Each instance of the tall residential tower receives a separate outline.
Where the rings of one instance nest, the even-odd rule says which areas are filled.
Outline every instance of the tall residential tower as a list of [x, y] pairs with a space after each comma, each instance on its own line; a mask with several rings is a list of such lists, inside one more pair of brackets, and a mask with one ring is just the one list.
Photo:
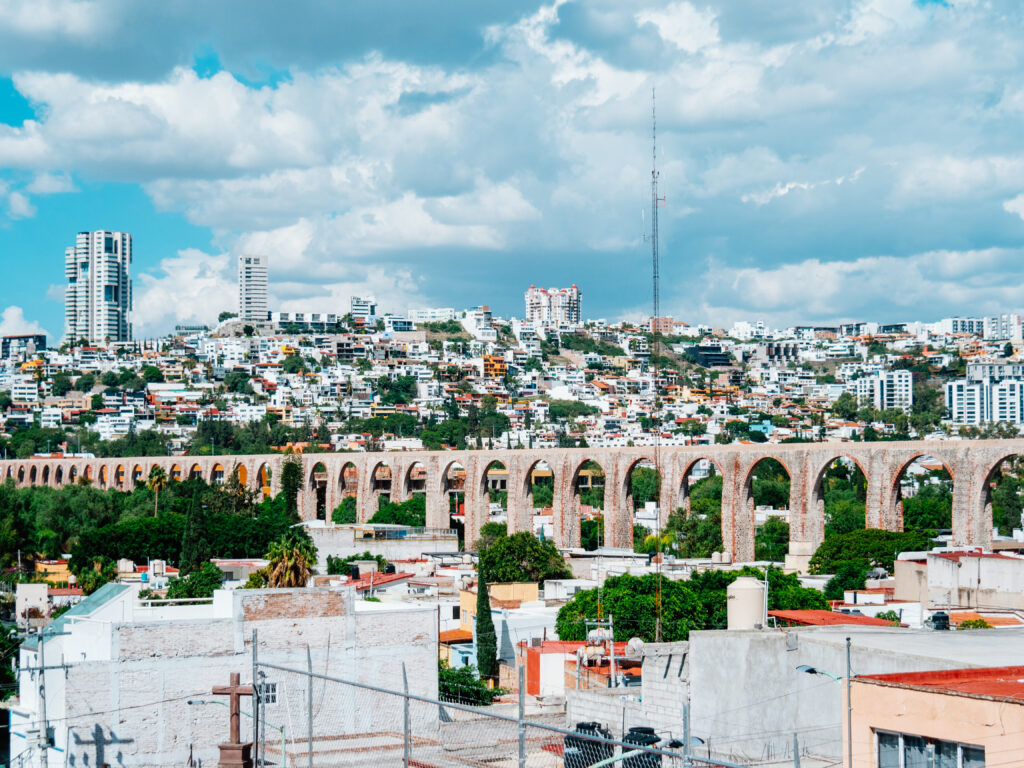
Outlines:
[[547, 326], [576, 325], [581, 322], [581, 293], [574, 283], [569, 289], [560, 289], [556, 288], [544, 289], [531, 285], [525, 294], [526, 320], [538, 324]]
[[265, 323], [268, 319], [268, 302], [267, 298], [268, 278], [268, 256], [243, 255], [239, 255], [238, 264], [239, 307], [238, 317], [241, 321]]
[[66, 298], [66, 334], [69, 341], [76, 341], [83, 338], [92, 343], [108, 341], [130, 341], [132, 337], [130, 314], [132, 307], [132, 287], [130, 273], [132, 254], [132, 238], [129, 233], [106, 231], [77, 233], [76, 244], [65, 251]]

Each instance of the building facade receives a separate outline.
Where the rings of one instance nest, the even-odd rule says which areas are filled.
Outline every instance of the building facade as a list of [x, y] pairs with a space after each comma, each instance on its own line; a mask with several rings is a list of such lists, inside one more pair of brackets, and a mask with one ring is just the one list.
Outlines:
[[564, 289], [553, 288], [545, 289], [531, 285], [525, 294], [526, 320], [537, 324], [553, 326], [566, 325], [578, 325], [581, 321], [581, 293], [574, 283], [570, 288]]
[[67, 281], [65, 296], [66, 310], [66, 335], [69, 340], [85, 339], [93, 343], [108, 341], [130, 341], [132, 337], [130, 314], [132, 307], [132, 287], [130, 273], [132, 254], [132, 236], [128, 233], [99, 230], [90, 232], [78, 232], [74, 246], [65, 250], [65, 273]]
[[979, 363], [968, 365], [966, 378], [946, 382], [945, 397], [950, 419], [953, 424], [970, 425], [1001, 422], [1016, 424], [1024, 424], [1024, 364]]
[[864, 376], [848, 383], [847, 388], [857, 399], [859, 403], [870, 405], [877, 410], [898, 409], [908, 413], [913, 405], [913, 382], [912, 373], [907, 370], [887, 370], [868, 376]]
[[239, 308], [238, 316], [240, 320], [248, 322], [266, 322], [268, 318], [268, 302], [267, 298], [268, 278], [268, 257], [242, 254], [238, 259]]
[[353, 296], [350, 299], [350, 314], [354, 320], [361, 320], [365, 322], [375, 322], [377, 311], [377, 303], [376, 299], [372, 297], [364, 298]]

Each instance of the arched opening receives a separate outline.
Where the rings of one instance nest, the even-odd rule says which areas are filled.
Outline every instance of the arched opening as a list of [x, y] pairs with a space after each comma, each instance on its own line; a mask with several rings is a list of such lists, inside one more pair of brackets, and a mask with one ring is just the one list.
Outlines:
[[338, 507], [332, 511], [332, 519], [335, 523], [344, 524], [350, 524], [358, 522], [357, 500], [358, 494], [358, 470], [353, 462], [346, 462], [339, 472], [337, 479], [337, 490], [340, 501]]
[[824, 536], [838, 535], [865, 528], [866, 524], [866, 507], [867, 479], [859, 463], [851, 457], [842, 455], [835, 458], [824, 467], [815, 480], [814, 496], [816, 508], [812, 511], [817, 518], [824, 521]]
[[553, 512], [554, 498], [554, 473], [552, 467], [545, 460], [539, 460], [534, 463], [525, 474], [524, 480], [523, 497], [527, 501], [525, 510], [526, 520], [530, 522], [530, 529], [539, 537], [545, 539], [553, 539], [555, 533]]
[[193, 480], [202, 480], [202, 470], [200, 465], [197, 463], [192, 465], [192, 467], [189, 472], [188, 479]]
[[481, 479], [481, 496], [488, 503], [488, 514], [483, 523], [506, 521], [508, 490], [508, 471], [505, 465], [499, 461], [492, 461], [486, 466]]
[[42, 470], [42, 485], [49, 485], [50, 481], [50, 466], [44, 466]]
[[114, 481], [115, 485], [118, 489], [123, 490], [125, 481], [125, 469], [123, 465], [117, 465], [114, 474]]
[[460, 545], [464, 545], [465, 503], [465, 492], [466, 470], [459, 462], [452, 462], [445, 468], [441, 478], [441, 491], [448, 500], [450, 526], [457, 531]]
[[211, 483], [220, 484], [224, 482], [225, 476], [225, 471], [223, 465], [220, 463], [215, 463], [211, 470], [210, 479]]
[[1012, 536], [1014, 530], [1024, 528], [1024, 455], [1010, 455], [997, 462], [991, 469], [982, 488], [982, 506], [987, 527], [993, 529], [1001, 536]]
[[952, 508], [953, 478], [947, 467], [940, 461], [928, 455], [919, 455], [904, 465], [894, 482], [888, 526], [895, 530], [913, 531], [935, 531], [939, 533], [952, 533]]
[[578, 466], [574, 473], [572, 482], [573, 494], [573, 513], [579, 521], [580, 545], [587, 550], [594, 550], [604, 545], [604, 512], [605, 472], [597, 462], [587, 459]]
[[180, 482], [182, 478], [182, 469], [178, 464], [174, 464], [171, 469], [170, 474], [170, 480]]
[[668, 537], [663, 534], [660, 515], [660, 496], [661, 474], [654, 462], [648, 458], [642, 458], [633, 464], [625, 477], [627, 508], [631, 511], [632, 537], [635, 551], [647, 553], [664, 551], [668, 542]]
[[144, 481], [144, 477], [143, 468], [139, 465], [135, 465], [132, 471], [132, 475], [131, 480], [133, 487], [138, 488]]
[[82, 480], [80, 481], [86, 485], [91, 485], [94, 480], [93, 470], [91, 465], [85, 465], [82, 475]]
[[[768, 457], [760, 460], [753, 465], [747, 475], [743, 491], [743, 505], [739, 508], [751, 517], [754, 533], [754, 559], [782, 562], [789, 550], [789, 538], [790, 474], [784, 465], [776, 459]], [[742, 524], [742, 520], [738, 520], [736, 524]]]
[[248, 481], [248, 471], [245, 465], [240, 463], [236, 465], [233, 470], [232, 475], [237, 484], [243, 488], [247, 487]]
[[101, 488], [106, 488], [108, 483], [108, 469], [107, 465], [100, 466], [99, 475], [99, 484]]
[[37, 468], [34, 464], [30, 469], [29, 474], [29, 480], [31, 485], [35, 485], [37, 477]]
[[258, 487], [263, 496], [264, 499], [270, 498], [271, 494], [271, 472], [267, 464], [263, 463], [260, 466], [257, 472], [257, 479]]
[[326, 467], [323, 462], [317, 462], [311, 469], [308, 480], [308, 491], [313, 502], [314, 516], [316, 520], [326, 520], [326, 505], [328, 477]]
[[417, 461], [412, 464], [406, 473], [404, 494], [405, 498], [423, 497], [425, 500], [427, 475], [426, 466], [421, 462]]
[[378, 462], [373, 469], [371, 476], [371, 492], [376, 498], [376, 503], [373, 507], [375, 511], [385, 504], [390, 503], [392, 482], [392, 471], [389, 465], [383, 462]]
[[19, 466], [17, 474], [17, 481], [19, 485], [23, 484], [25, 479], [25, 470], [24, 466]]
[[68, 482], [73, 485], [76, 482], [79, 475], [77, 467], [71, 466], [68, 472]]
[[721, 508], [723, 485], [723, 476], [719, 467], [709, 458], [697, 458], [684, 468], [678, 496], [681, 504], [670, 513], [666, 531], [671, 537], [671, 543], [678, 556], [690, 558], [707, 558], [723, 549]]

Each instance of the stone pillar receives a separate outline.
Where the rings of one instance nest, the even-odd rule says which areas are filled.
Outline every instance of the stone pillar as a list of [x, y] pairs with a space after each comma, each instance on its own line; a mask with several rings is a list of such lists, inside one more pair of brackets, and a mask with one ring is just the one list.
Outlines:
[[754, 553], [753, 506], [748, 480], [749, 473], [759, 457], [747, 458], [734, 449], [723, 464], [722, 528], [723, 550], [729, 553], [735, 562], [748, 562], [753, 560]]
[[632, 549], [632, 529], [633, 517], [631, 504], [632, 498], [629, 492], [627, 475], [634, 457], [608, 453], [604, 459], [605, 484], [604, 491], [604, 520], [606, 545], [612, 547]]
[[411, 493], [408, 492], [408, 474], [411, 469], [412, 464], [401, 461], [396, 458], [393, 462], [389, 462], [392, 475], [390, 499], [392, 503], [399, 503], [411, 498]]
[[376, 454], [366, 454], [357, 461], [358, 480], [357, 503], [357, 521], [361, 523], [367, 522], [377, 510], [377, 493], [373, 487], [373, 476], [378, 460]]
[[890, 507], [893, 503], [893, 496], [896, 492], [896, 481], [901, 465], [897, 457], [892, 456], [890, 451], [881, 450], [870, 453], [867, 461], [866, 474], [866, 483], [865, 524], [866, 528], [885, 529]]
[[425, 485], [426, 497], [426, 526], [430, 528], [451, 529], [449, 499], [446, 490], [445, 474], [448, 464], [447, 458], [442, 459], [431, 455], [424, 464], [426, 475]]
[[991, 550], [993, 521], [990, 487], [992, 475], [1008, 452], [1001, 448], [998, 453], [990, 450], [972, 451], [967, 443], [960, 447], [938, 452], [935, 458], [944, 461], [953, 479], [952, 518], [953, 545], [978, 547]]
[[553, 457], [547, 461], [553, 470], [553, 485], [552, 516], [555, 545], [560, 548], [575, 548], [580, 546], [580, 527], [579, 512], [576, 503], [573, 484], [577, 463], [570, 454], [563, 454], [557, 462]]
[[823, 541], [824, 531], [824, 505], [820, 495], [819, 478], [823, 468], [814, 459], [818, 453], [808, 450], [787, 456], [787, 467], [790, 473], [790, 527], [789, 550], [785, 559], [785, 570], [806, 573], [810, 558]]
[[465, 502], [465, 546], [467, 550], [474, 550], [479, 539], [481, 527], [488, 519], [487, 509], [488, 505], [487, 495], [482, 491], [483, 483], [483, 475], [487, 462], [479, 457], [480, 451], [474, 451], [463, 454], [465, 460], [460, 462], [465, 467], [466, 475], [464, 492]]
[[675, 453], [671, 453], [662, 449], [660, 453], [658, 467], [660, 478], [659, 511], [660, 529], [664, 530], [668, 523], [670, 515], [679, 505], [680, 473], [679, 462]]
[[509, 535], [520, 532], [528, 532], [533, 533], [533, 513], [532, 498], [530, 494], [531, 473], [534, 464], [530, 459], [530, 455], [523, 452], [517, 452], [507, 462], [508, 477], [506, 514], [507, 520], [507, 529]]

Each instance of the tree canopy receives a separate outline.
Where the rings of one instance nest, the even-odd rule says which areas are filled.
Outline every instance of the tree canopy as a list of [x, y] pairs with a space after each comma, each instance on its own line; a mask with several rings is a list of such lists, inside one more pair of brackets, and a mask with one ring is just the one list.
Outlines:
[[546, 540], [540, 541], [531, 532], [520, 532], [509, 536], [499, 536], [488, 546], [480, 551], [478, 568], [483, 578], [490, 583], [529, 582], [543, 582], [548, 579], [571, 578], [572, 574], [561, 554], [553, 542]]

